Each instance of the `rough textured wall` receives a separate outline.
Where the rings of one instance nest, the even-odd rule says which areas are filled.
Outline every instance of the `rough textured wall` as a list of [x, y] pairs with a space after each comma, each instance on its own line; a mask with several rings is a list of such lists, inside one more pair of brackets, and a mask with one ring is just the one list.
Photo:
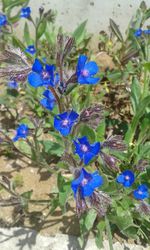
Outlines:
[[[89, 31], [93, 33], [97, 32], [102, 29], [107, 30], [109, 23], [109, 18], [113, 19], [119, 24], [121, 29], [124, 31], [130, 19], [142, 1], [143, 0], [71, 0], [30, 0], [30, 4], [32, 8], [34, 13], [37, 13], [38, 8], [42, 5], [47, 9], [49, 8], [56, 9], [58, 13], [57, 20], [57, 25], [63, 25], [66, 31], [72, 31], [78, 24], [87, 19], [88, 19], [87, 27]], [[150, 0], [146, 0], [147, 5], [150, 7]]]

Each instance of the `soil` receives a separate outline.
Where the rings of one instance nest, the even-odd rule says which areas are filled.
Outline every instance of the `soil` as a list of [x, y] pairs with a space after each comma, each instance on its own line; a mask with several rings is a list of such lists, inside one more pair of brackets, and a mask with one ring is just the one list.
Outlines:
[[[44, 170], [40, 173], [36, 167], [30, 166], [30, 162], [25, 159], [13, 160], [8, 159], [2, 155], [0, 158], [0, 170], [1, 176], [5, 176], [14, 180], [18, 180], [18, 186], [19, 185], [16, 189], [17, 192], [21, 194], [21, 193], [26, 192], [33, 189], [32, 199], [42, 200], [46, 199], [47, 201], [49, 198], [49, 193], [55, 188], [56, 184], [56, 177], [52, 175], [48, 172]], [[20, 220], [19, 223], [24, 224], [24, 226], [36, 229], [45, 235], [56, 235], [57, 233], [61, 233], [75, 235], [79, 235], [79, 225], [77, 215], [76, 217], [74, 206], [75, 205], [73, 202], [72, 207], [70, 207], [68, 211], [64, 216], [59, 208], [53, 215], [47, 215], [49, 212], [48, 208], [44, 205], [36, 205], [32, 204], [29, 206], [29, 210], [30, 216], [21, 222]], [[18, 225], [17, 220], [15, 224], [13, 216], [15, 212], [15, 208], [11, 206], [9, 207], [1, 207], [0, 212], [0, 226], [12, 226]], [[0, 194], [0, 199], [7, 199], [11, 196], [3, 189], [1, 189]], [[17, 217], [15, 213], [15, 219]], [[46, 218], [42, 219], [46, 216]], [[19, 183], [20, 179], [20, 185]]]

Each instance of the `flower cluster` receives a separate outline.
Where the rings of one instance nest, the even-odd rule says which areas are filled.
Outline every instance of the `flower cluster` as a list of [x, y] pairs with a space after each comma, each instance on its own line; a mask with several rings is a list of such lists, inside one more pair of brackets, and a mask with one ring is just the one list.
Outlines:
[[[119, 184], [120, 183], [126, 188], [130, 187], [134, 183], [135, 179], [134, 173], [133, 172], [129, 170], [126, 170], [124, 171], [120, 174], [118, 176], [116, 180]], [[148, 189], [147, 185], [143, 184], [142, 184], [138, 186], [136, 190], [133, 191], [133, 193], [134, 197], [138, 200], [142, 200], [149, 197]]]
[[[118, 166], [120, 161], [114, 156], [107, 151], [126, 151], [127, 147], [123, 141], [122, 136], [117, 135], [109, 137], [103, 142], [97, 141], [91, 144], [86, 136], [76, 137], [76, 130], [80, 124], [84, 123], [94, 129], [96, 129], [104, 116], [103, 108], [101, 105], [97, 104], [87, 108], [78, 113], [74, 110], [66, 110], [65, 106], [60, 106], [59, 101], [63, 94], [60, 90], [65, 83], [62, 77], [63, 73], [60, 70], [56, 71], [56, 67], [42, 62], [36, 57], [31, 70], [28, 76], [28, 81], [31, 86], [35, 88], [42, 87], [46, 88], [42, 94], [43, 98], [39, 102], [47, 110], [52, 111], [55, 105], [57, 103], [60, 113], [54, 115], [54, 128], [64, 137], [71, 135], [70, 138], [74, 147], [74, 154], [77, 154], [80, 160], [79, 162], [75, 160], [73, 156], [70, 156], [70, 153], [65, 152], [64, 160], [68, 160], [71, 171], [74, 175], [74, 179], [71, 184], [71, 186], [76, 202], [76, 207], [77, 215], [79, 216], [89, 209], [94, 208], [100, 216], [104, 216], [111, 202], [111, 200], [109, 196], [103, 192], [98, 190], [104, 182], [102, 176], [99, 175], [98, 171], [91, 173], [87, 172], [83, 166], [88, 165], [91, 161], [95, 160], [100, 156], [104, 163], [113, 171], [120, 171]], [[76, 71], [71, 79], [70, 77], [68, 81], [73, 78], [79, 85], [90, 84], [95, 84], [101, 79], [95, 76], [98, 72], [98, 66], [94, 61], [87, 62], [87, 56], [83, 55], [79, 55]], [[116, 181], [121, 184], [126, 188], [131, 187], [135, 181], [135, 176], [133, 172], [129, 170], [125, 170], [117, 176]], [[145, 184], [140, 184], [133, 192], [133, 196], [138, 200], [142, 200], [149, 197], [148, 188]], [[20, 124], [16, 131], [16, 136], [12, 139], [15, 143], [19, 138], [25, 139], [29, 134], [28, 125]], [[26, 52], [32, 55], [36, 54], [36, 50], [32, 44], [26, 48]], [[58, 59], [60, 65], [64, 59], [64, 54], [59, 54]], [[65, 48], [69, 52], [69, 48]], [[67, 137], [64, 141], [68, 141]], [[72, 43], [71, 39], [70, 43]]]
[[20, 124], [17, 129], [16, 132], [16, 134], [14, 138], [13, 137], [13, 142], [16, 142], [17, 141], [21, 138], [26, 139], [26, 137], [27, 137], [29, 133], [29, 129], [27, 125], [25, 124]]
[[106, 213], [107, 209], [111, 202], [110, 197], [101, 191], [94, 190], [100, 187], [103, 183], [103, 178], [99, 175], [97, 171], [93, 173], [92, 174], [88, 172], [83, 168], [78, 172], [78, 177], [74, 180], [72, 181], [71, 186], [71, 187], [73, 191], [76, 202], [76, 210], [78, 217], [87, 210], [92, 207], [93, 208], [98, 212], [99, 216], [104, 216]]
[[0, 14], [0, 28], [6, 25], [8, 22], [6, 15], [5, 15], [1, 13]]
[[149, 29], [147, 30], [143, 30], [140, 28], [141, 29], [137, 29], [134, 33], [134, 34], [136, 37], [140, 37], [143, 35], [141, 34], [150, 35], [150, 30]]
[[29, 18], [31, 13], [31, 8], [29, 7], [25, 7], [21, 9], [20, 17], [23, 18]]

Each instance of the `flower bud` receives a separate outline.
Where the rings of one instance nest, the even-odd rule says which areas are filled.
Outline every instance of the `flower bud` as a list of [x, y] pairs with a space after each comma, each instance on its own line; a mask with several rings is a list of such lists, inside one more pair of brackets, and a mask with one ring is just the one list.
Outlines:
[[122, 136], [120, 135], [114, 135], [116, 136], [112, 136], [107, 139], [102, 145], [104, 147], [106, 147], [113, 150], [121, 151], [125, 151], [127, 148], [127, 147], [124, 142], [123, 143]]
[[135, 210], [141, 214], [147, 215], [150, 216], [150, 205], [144, 201], [141, 201], [140, 204], [137, 205], [135, 209]]
[[104, 110], [103, 106], [99, 104], [95, 104], [94, 106], [87, 108], [82, 111], [80, 115], [80, 121], [89, 125], [91, 128], [96, 129], [98, 126], [101, 120], [102, 121], [104, 118]]
[[136, 170], [141, 171], [139, 172], [143, 172], [149, 165], [148, 161], [146, 160], [139, 160], [136, 166], [135, 165]]
[[120, 161], [115, 157], [111, 155], [109, 155], [103, 152], [101, 152], [100, 155], [105, 164], [112, 170], [116, 171], [120, 171], [119, 170], [118, 166], [117, 166]]

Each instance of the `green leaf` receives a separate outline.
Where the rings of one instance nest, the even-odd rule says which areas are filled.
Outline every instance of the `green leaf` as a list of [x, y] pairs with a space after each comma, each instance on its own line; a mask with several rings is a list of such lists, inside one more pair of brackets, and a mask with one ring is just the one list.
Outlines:
[[71, 190], [71, 186], [70, 182], [66, 181], [62, 175], [60, 174], [62, 173], [58, 173], [57, 180], [57, 184], [59, 191], [59, 205], [64, 213], [66, 210], [66, 203], [72, 191]]
[[146, 97], [142, 100], [138, 106], [138, 109], [135, 116], [134, 117], [125, 136], [125, 140], [129, 143], [131, 143], [134, 137], [136, 130], [137, 127], [140, 119], [144, 114], [147, 106], [148, 107], [150, 104], [150, 96], [148, 96]]
[[112, 72], [108, 72], [107, 75], [108, 79], [111, 81], [115, 82], [121, 79], [119, 78], [122, 78], [122, 72], [119, 71], [121, 70], [113, 70]]
[[133, 226], [131, 227], [130, 227], [122, 231], [122, 233], [128, 237], [128, 238], [137, 239], [138, 238], [137, 235], [138, 231], [138, 227]]
[[78, 45], [81, 43], [84, 37], [85, 33], [85, 29], [87, 21], [88, 20], [85, 21], [79, 25], [75, 31], [74, 30], [73, 37], [74, 37], [77, 44]]
[[26, 124], [30, 129], [34, 129], [35, 127], [33, 123], [29, 118], [25, 117], [26, 118], [22, 118], [20, 121], [20, 123]]
[[20, 151], [26, 154], [31, 156], [32, 154], [32, 149], [31, 148], [26, 141], [22, 140], [20, 140], [15, 144], [17, 144]]
[[48, 140], [43, 140], [45, 141], [40, 141], [43, 145], [44, 146], [44, 150], [45, 152], [50, 154], [53, 155], [61, 156], [63, 154], [64, 148], [59, 144], [55, 142]]
[[97, 212], [93, 209], [91, 209], [89, 213], [86, 215], [85, 220], [85, 226], [88, 231], [91, 229], [92, 229], [94, 223], [97, 216]]
[[106, 227], [105, 222], [104, 220], [101, 220], [98, 224], [97, 226], [98, 232], [97, 232], [95, 240], [97, 247], [101, 249], [102, 247], [103, 249], [103, 233], [105, 229], [105, 225]]
[[27, 45], [31, 45], [31, 42], [29, 28], [27, 23], [26, 21], [24, 28], [24, 39]]
[[12, 38], [12, 42], [14, 46], [14, 47], [18, 47], [22, 49], [23, 52], [25, 50], [25, 46], [17, 37], [13, 36]]
[[131, 89], [131, 99], [134, 113], [136, 113], [136, 111], [138, 107], [141, 95], [141, 87], [139, 82], [135, 77], [132, 82]]
[[120, 42], [123, 42], [123, 37], [119, 29], [117, 24], [111, 19], [110, 20], [110, 27], [111, 29], [117, 37]]
[[46, 20], [43, 20], [40, 24], [37, 31], [37, 38], [39, 39], [44, 33], [46, 29], [46, 24], [47, 26]]
[[93, 129], [86, 125], [81, 125], [80, 128], [80, 135], [83, 136], [87, 136], [87, 137], [91, 143], [94, 143], [96, 138], [96, 137], [95, 133]]
[[124, 230], [125, 230], [131, 226], [135, 225], [133, 223], [133, 219], [130, 213], [131, 212], [126, 211], [128, 212], [124, 211], [125, 212], [121, 215], [123, 216], [119, 216], [109, 215], [108, 217], [110, 221], [111, 222], [115, 224], [116, 224], [116, 225], [121, 231]]
[[97, 127], [96, 132], [96, 140], [99, 141], [103, 141], [105, 138], [105, 131], [106, 125], [104, 120], [101, 124], [100, 122], [100, 125]]
[[21, 194], [22, 197], [28, 199], [28, 200], [32, 198], [31, 197], [33, 192], [33, 190], [32, 190], [25, 192]]
[[146, 70], [150, 71], [150, 62], [148, 62], [143, 65]]

